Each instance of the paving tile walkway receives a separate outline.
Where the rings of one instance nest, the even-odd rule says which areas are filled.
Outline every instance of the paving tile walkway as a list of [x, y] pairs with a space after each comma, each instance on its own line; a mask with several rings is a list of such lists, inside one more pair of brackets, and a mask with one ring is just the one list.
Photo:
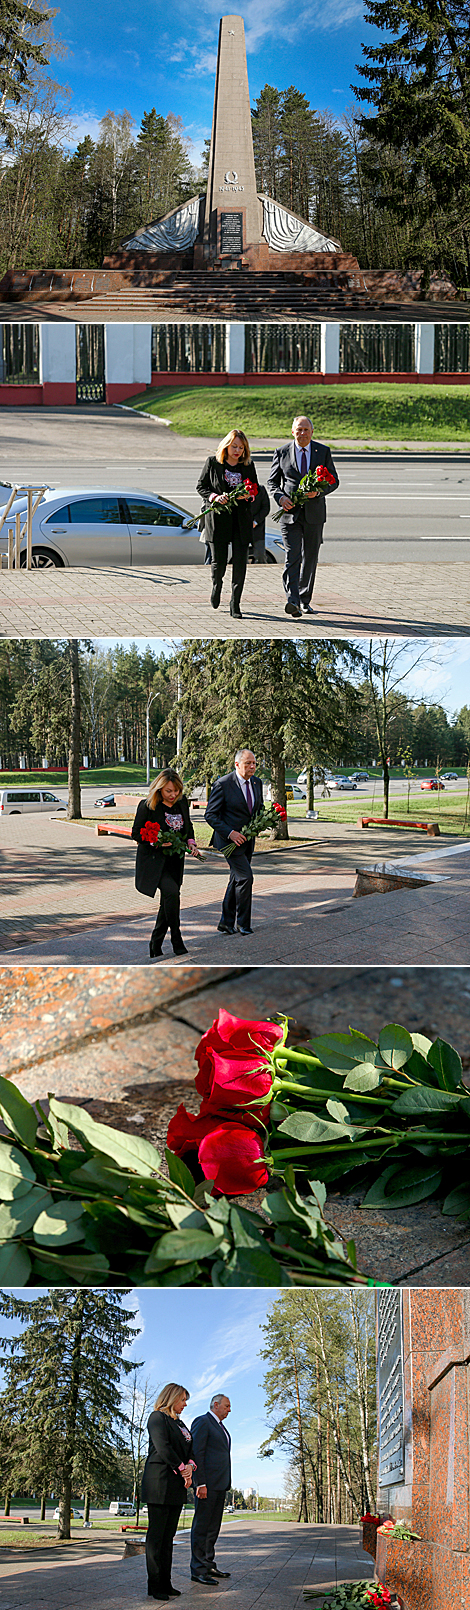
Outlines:
[[207, 570], [197, 566], [126, 570], [117, 568], [92, 569], [83, 567], [40, 571], [2, 571], [0, 575], [0, 637], [134, 637], [297, 638], [306, 636], [342, 638], [387, 632], [398, 637], [470, 635], [470, 584], [467, 563], [457, 560], [452, 562], [420, 563], [320, 564], [313, 602], [315, 615], [297, 622], [285, 615], [280, 566], [250, 566], [244, 593], [242, 623], [230, 618], [228, 590], [225, 595], [217, 613], [210, 608]]
[[[147, 1138], [160, 1148], [164, 1146], [168, 1122], [180, 1099], [197, 1111], [194, 1052], [201, 1035], [225, 1005], [238, 1016], [255, 1019], [287, 1011], [304, 1037], [354, 1027], [375, 1036], [387, 1021], [399, 1021], [413, 1031], [446, 1038], [461, 1051], [468, 1079], [470, 1067], [470, 977], [458, 967], [354, 967], [199, 969], [186, 964], [182, 968], [47, 968], [20, 966], [0, 967], [0, 1074], [9, 1076], [28, 1099], [46, 1101], [48, 1092], [83, 1105], [99, 1121]], [[441, 1214], [439, 1203], [427, 1203], [391, 1213], [361, 1210], [361, 1195], [332, 1193], [327, 1200], [327, 1215], [346, 1240], [355, 1239], [359, 1266], [377, 1279], [403, 1286], [470, 1286], [470, 1227]]]
[[[322, 1593], [342, 1580], [359, 1580], [373, 1577], [373, 1561], [362, 1549], [358, 1526], [330, 1527], [282, 1522], [277, 1517], [246, 1515], [223, 1524], [218, 1550], [221, 1568], [232, 1571], [230, 1580], [211, 1590], [189, 1581], [189, 1533], [180, 1534], [175, 1545], [173, 1581], [182, 1594], [182, 1610], [198, 1605], [204, 1610], [209, 1602], [220, 1610], [304, 1610], [303, 1588], [308, 1585], [317, 1588], [320, 1602]], [[80, 1605], [89, 1610], [127, 1610], [128, 1606], [148, 1605], [144, 1556], [123, 1560], [123, 1537], [96, 1535], [96, 1542], [89, 1540], [21, 1555], [16, 1551], [1, 1551], [4, 1560], [0, 1568], [0, 1610], [36, 1610], [40, 1604], [49, 1610], [73, 1610]]]

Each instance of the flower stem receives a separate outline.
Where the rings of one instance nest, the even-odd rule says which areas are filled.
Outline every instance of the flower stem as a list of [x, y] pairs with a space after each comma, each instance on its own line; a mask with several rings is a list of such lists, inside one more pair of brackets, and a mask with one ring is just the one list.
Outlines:
[[[276, 1045], [273, 1050], [272, 1055], [274, 1061], [289, 1058], [304, 1065], [323, 1068], [324, 1064], [322, 1064], [318, 1058], [311, 1056], [304, 1052], [297, 1052], [293, 1048], [284, 1046]], [[395, 1079], [386, 1074], [382, 1079], [382, 1085], [386, 1085], [392, 1088], [396, 1088], [403, 1092], [404, 1086], [401, 1080]], [[403, 1075], [406, 1080], [407, 1084], [420, 1086], [420, 1081], [411, 1080], [409, 1075]], [[372, 1069], [374, 1064], [370, 1064]], [[336, 1070], [328, 1070], [333, 1072]]]
[[[291, 1093], [302, 1095], [308, 1100], [318, 1098], [335, 1099], [340, 1092], [302, 1085], [287, 1081], [282, 1081], [278, 1075], [273, 1085], [273, 1093], [278, 1096], [282, 1091], [287, 1095]], [[349, 1089], [343, 1092], [346, 1101], [365, 1102], [380, 1106], [384, 1105], [385, 1097], [364, 1095], [350, 1092]]]

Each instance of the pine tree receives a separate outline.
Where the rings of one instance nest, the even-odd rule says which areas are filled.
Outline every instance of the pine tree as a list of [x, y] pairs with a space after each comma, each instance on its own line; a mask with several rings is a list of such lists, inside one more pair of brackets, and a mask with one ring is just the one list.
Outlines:
[[39, 66], [46, 65], [48, 60], [43, 43], [36, 43], [35, 36], [49, 19], [53, 13], [45, 11], [33, 0], [0, 0], [0, 128], [8, 133], [10, 118], [6, 109], [9, 103], [14, 106], [19, 105], [24, 95], [32, 85], [31, 69], [33, 64]]
[[128, 1373], [134, 1367], [122, 1354], [138, 1334], [133, 1312], [122, 1307], [126, 1293], [113, 1290], [55, 1289], [29, 1303], [4, 1291], [0, 1299], [0, 1314], [21, 1320], [20, 1334], [3, 1338], [1, 1360], [7, 1385], [2, 1397], [2, 1420], [9, 1419], [16, 1437], [9, 1451], [9, 1474], [14, 1485], [28, 1482], [42, 1493], [53, 1489], [59, 1498], [58, 1536], [69, 1539], [72, 1492], [76, 1482], [102, 1488], [113, 1483], [116, 1455], [126, 1450], [121, 1431], [126, 1419], [119, 1407], [119, 1385], [122, 1372]]

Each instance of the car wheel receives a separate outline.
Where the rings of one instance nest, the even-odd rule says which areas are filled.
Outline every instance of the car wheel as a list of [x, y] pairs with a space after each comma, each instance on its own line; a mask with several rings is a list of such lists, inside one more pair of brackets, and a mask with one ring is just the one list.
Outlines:
[[14, 815], [18, 815], [22, 813], [19, 811], [11, 811], [7, 814]]
[[[53, 551], [48, 549], [37, 548], [32, 550], [31, 568], [64, 568], [62, 559]], [[21, 568], [26, 568], [26, 554], [22, 552], [20, 562]]]
[[276, 565], [276, 560], [273, 554], [268, 550], [266, 550], [266, 563]]

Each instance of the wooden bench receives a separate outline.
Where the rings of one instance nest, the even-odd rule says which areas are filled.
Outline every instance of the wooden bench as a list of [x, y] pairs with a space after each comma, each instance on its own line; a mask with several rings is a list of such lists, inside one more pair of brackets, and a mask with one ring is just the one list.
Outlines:
[[116, 824], [110, 824], [103, 822], [99, 822], [95, 824], [95, 833], [97, 836], [112, 835], [123, 836], [127, 838], [132, 838], [132, 831], [130, 827], [121, 826]]
[[378, 825], [388, 827], [394, 826], [413, 829], [426, 832], [430, 836], [440, 836], [440, 829], [438, 824], [434, 823], [405, 819], [400, 819], [370, 816], [365, 817], [363, 816], [357, 819], [357, 825], [363, 828], [373, 825]]

